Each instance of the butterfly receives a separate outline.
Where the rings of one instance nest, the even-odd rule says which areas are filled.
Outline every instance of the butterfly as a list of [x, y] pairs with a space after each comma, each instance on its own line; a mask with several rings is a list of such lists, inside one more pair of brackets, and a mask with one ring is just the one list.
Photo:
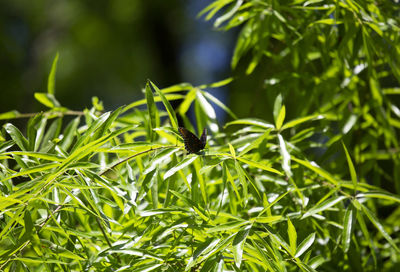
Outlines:
[[207, 130], [205, 127], [204, 129], [200, 138], [200, 139], [190, 131], [183, 127], [179, 127], [178, 129], [184, 141], [185, 148], [189, 153], [196, 153], [205, 148], [207, 135]]

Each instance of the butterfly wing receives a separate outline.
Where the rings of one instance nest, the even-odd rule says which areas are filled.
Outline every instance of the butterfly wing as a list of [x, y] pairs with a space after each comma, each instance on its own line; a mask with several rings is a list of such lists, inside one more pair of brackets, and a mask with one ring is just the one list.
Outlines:
[[200, 138], [201, 144], [202, 142], [202, 149], [204, 149], [205, 145], [206, 147], [207, 135], [207, 130], [208, 129], [204, 128], [202, 134]]
[[185, 128], [181, 127], [178, 128], [178, 129], [184, 141], [185, 149], [190, 153], [196, 153], [204, 148], [204, 146], [201, 140], [195, 135], [191, 132]]

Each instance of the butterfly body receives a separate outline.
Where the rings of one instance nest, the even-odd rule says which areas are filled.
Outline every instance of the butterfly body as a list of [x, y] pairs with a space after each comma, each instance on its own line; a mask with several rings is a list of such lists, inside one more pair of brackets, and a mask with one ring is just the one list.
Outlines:
[[205, 148], [207, 137], [207, 131], [205, 127], [203, 131], [203, 132], [200, 138], [200, 139], [190, 131], [183, 127], [179, 127], [178, 129], [184, 141], [185, 148], [188, 152], [189, 154], [192, 153], [196, 153]]

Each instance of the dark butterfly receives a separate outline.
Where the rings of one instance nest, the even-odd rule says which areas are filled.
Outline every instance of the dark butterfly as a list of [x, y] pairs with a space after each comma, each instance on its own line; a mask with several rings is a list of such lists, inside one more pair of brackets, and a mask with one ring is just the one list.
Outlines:
[[205, 148], [207, 135], [207, 131], [205, 127], [203, 131], [203, 132], [200, 138], [200, 139], [190, 131], [183, 127], [179, 127], [178, 129], [183, 138], [184, 142], [185, 148], [189, 153], [196, 153]]

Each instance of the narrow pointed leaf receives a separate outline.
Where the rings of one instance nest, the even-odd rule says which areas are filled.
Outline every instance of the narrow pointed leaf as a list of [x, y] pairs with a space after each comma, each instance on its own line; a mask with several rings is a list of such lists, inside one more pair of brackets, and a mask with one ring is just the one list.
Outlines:
[[54, 95], [55, 93], [55, 79], [57, 67], [57, 65], [59, 57], [59, 52], [57, 52], [52, 64], [52, 66], [49, 74], [48, 79], [47, 93], [50, 94]]
[[342, 244], [344, 253], [345, 252], [346, 254], [350, 246], [352, 230], [353, 220], [353, 212], [351, 208], [349, 206], [346, 211], [345, 213], [343, 225]]
[[184, 168], [189, 165], [199, 157], [195, 155], [196, 156], [187, 157], [180, 162], [175, 166], [167, 171], [164, 175], [164, 180], [171, 176], [178, 171]]
[[313, 243], [315, 239], [315, 233], [312, 233], [306, 238], [302, 241], [297, 249], [297, 251], [295, 255], [296, 258], [300, 257], [303, 253], [309, 249], [309, 248]]
[[307, 217], [325, 210], [335, 205], [345, 199], [347, 199], [348, 198], [344, 196], [341, 196], [337, 197], [333, 197], [324, 201], [321, 203], [315, 206], [309, 210], [304, 214], [302, 218], [306, 218]]
[[149, 81], [154, 90], [156, 91], [165, 107], [168, 113], [172, 127], [176, 129], [178, 129], [178, 124], [176, 115], [174, 110], [166, 97], [162, 92], [153, 82]]
[[275, 125], [277, 130], [280, 130], [284, 121], [286, 113], [286, 109], [284, 104], [281, 108], [276, 120]]
[[287, 233], [288, 231], [289, 242], [290, 248], [292, 252], [292, 254], [295, 254], [297, 246], [297, 233], [295, 228], [290, 219], [289, 217], [288, 219], [288, 228]]
[[357, 185], [357, 177], [355, 169], [349, 153], [348, 152], [346, 147], [342, 141], [342, 144], [345, 151], [347, 161], [350, 172], [352, 182], [353, 182], [354, 187], [354, 191], [356, 191]]
[[369, 219], [373, 224], [379, 231], [382, 235], [397, 252], [398, 253], [400, 253], [400, 249], [398, 248], [396, 244], [391, 237], [385, 230], [383, 226], [372, 212], [365, 206], [361, 204], [362, 209]]

